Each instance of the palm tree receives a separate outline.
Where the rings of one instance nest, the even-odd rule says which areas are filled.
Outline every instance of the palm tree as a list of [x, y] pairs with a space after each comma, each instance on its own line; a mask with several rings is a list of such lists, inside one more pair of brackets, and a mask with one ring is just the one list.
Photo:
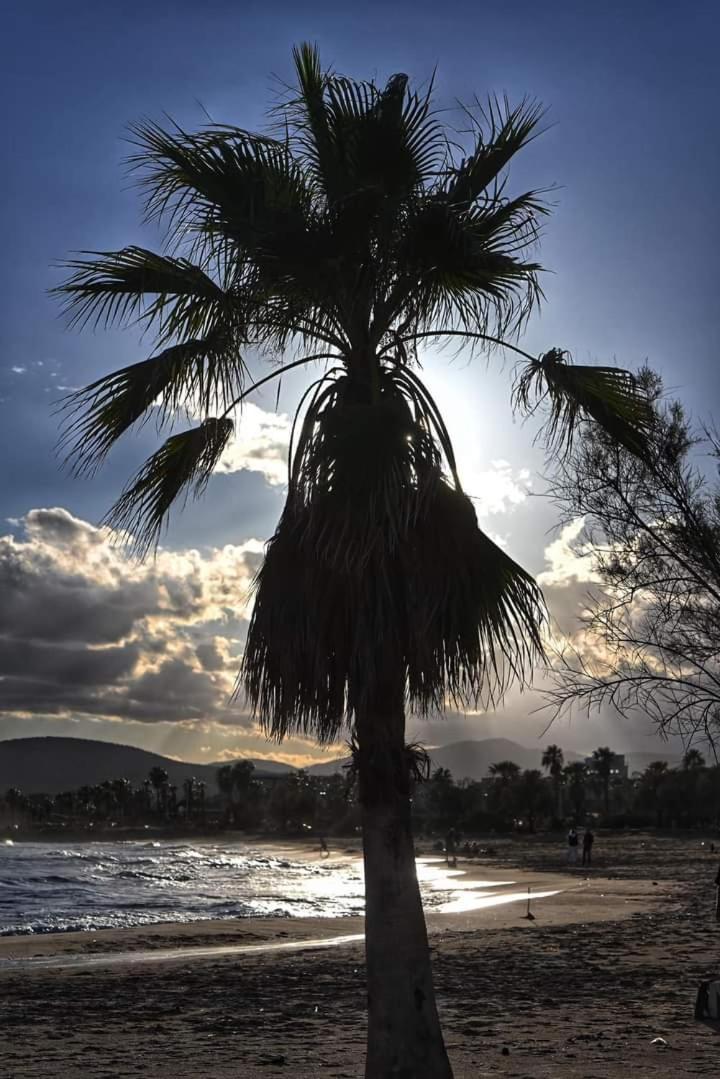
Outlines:
[[223, 765], [216, 770], [216, 780], [218, 788], [226, 803], [226, 817], [234, 819], [234, 800], [233, 795], [235, 787], [235, 778], [233, 765]]
[[541, 761], [542, 767], [546, 769], [552, 779], [555, 792], [555, 800], [558, 819], [563, 818], [562, 790], [564, 755], [562, 749], [555, 744], [551, 744], [544, 750]]
[[6, 792], [4, 798], [6, 805], [9, 807], [11, 815], [11, 823], [13, 827], [17, 825], [18, 821], [18, 817], [27, 804], [26, 798], [19, 788], [9, 788]]
[[642, 787], [656, 814], [656, 826], [661, 828], [663, 817], [663, 807], [661, 795], [671, 775], [667, 762], [658, 760], [649, 763], [643, 773], [641, 781]]
[[188, 821], [194, 819], [196, 806], [197, 784], [195, 777], [188, 777], [183, 782], [183, 788], [185, 804], [185, 820]]
[[112, 787], [116, 804], [118, 809], [121, 821], [124, 820], [132, 795], [132, 786], [129, 780], [123, 778], [119, 778], [112, 781]]
[[698, 749], [694, 748], [690, 748], [685, 753], [682, 760], [682, 766], [683, 770], [688, 771], [701, 769], [705, 767], [705, 759]]
[[[384, 88], [322, 70], [317, 50], [307, 44], [294, 51], [296, 84], [275, 111], [273, 132], [259, 135], [223, 124], [192, 133], [144, 122], [133, 129], [148, 218], [168, 225], [170, 253], [160, 255], [136, 246], [74, 259], [61, 291], [76, 322], [120, 322], [135, 318], [155, 332], [156, 351], [147, 359], [101, 378], [69, 399], [64, 445], [79, 471], [95, 467], [122, 434], [151, 414], [167, 429], [189, 408], [199, 424], [172, 434], [130, 482], [106, 519], [144, 554], [157, 543], [175, 499], [200, 495], [233, 434], [235, 412], [250, 392], [286, 371], [317, 361], [326, 364], [302, 401], [293, 435], [286, 505], [260, 571], [240, 676], [246, 698], [270, 737], [302, 732], [329, 744], [350, 728], [362, 810], [366, 889], [366, 948], [369, 1003], [367, 1074], [375, 1079], [402, 1074], [439, 1079], [450, 1074], [436, 1009], [411, 833], [410, 787], [415, 757], [405, 742], [405, 706], [424, 714], [454, 702], [496, 700], [513, 678], [522, 679], [541, 650], [542, 597], [533, 579], [479, 529], [473, 505], [462, 489], [446, 425], [418, 373], [418, 346], [422, 340], [494, 343], [517, 332], [539, 296], [538, 265], [526, 255], [546, 207], [535, 191], [507, 198], [503, 170], [537, 133], [541, 112], [535, 104], [491, 101], [485, 112], [467, 111], [465, 148], [432, 108], [432, 88], [414, 93], [405, 75], [394, 75]], [[515, 403], [522, 411], [549, 404], [549, 441], [565, 447], [576, 422], [595, 419], [636, 452], [644, 416], [632, 376], [616, 370], [571, 365], [559, 349], [537, 357], [522, 353], [529, 363], [516, 384]], [[292, 348], [298, 357], [249, 384], [252, 357], [282, 360]]]
[[206, 785], [204, 781], [201, 780], [196, 782], [196, 789], [198, 813], [201, 823], [205, 823], [206, 811]]
[[609, 815], [609, 802], [610, 782], [615, 755], [608, 747], [600, 747], [592, 753], [592, 758], [593, 768], [597, 776], [602, 791], [605, 817]]
[[500, 786], [507, 787], [520, 775], [521, 769], [515, 762], [509, 761], [500, 761], [490, 765], [488, 770], [490, 775], [497, 781]]
[[156, 803], [156, 808], [159, 815], [165, 815], [167, 806], [167, 791], [169, 779], [167, 771], [163, 768], [159, 766], [154, 766], [149, 772], [148, 776], [152, 786], [155, 791]]
[[564, 779], [566, 783], [576, 822], [579, 822], [584, 812], [585, 804], [585, 788], [587, 777], [586, 766], [581, 762], [574, 762], [565, 766], [563, 770]]

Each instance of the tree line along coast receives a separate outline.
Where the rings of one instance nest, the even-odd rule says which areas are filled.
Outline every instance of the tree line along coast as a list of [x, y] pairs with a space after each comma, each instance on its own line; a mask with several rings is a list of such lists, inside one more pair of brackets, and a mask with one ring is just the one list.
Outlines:
[[[420, 769], [413, 785], [412, 808], [415, 835], [429, 838], [445, 836], [449, 829], [464, 837], [547, 831], [573, 825], [609, 828], [683, 828], [720, 829], [720, 766], [708, 764], [699, 750], [690, 747], [677, 768], [660, 759], [629, 775], [623, 757], [602, 746], [583, 761], [565, 762], [561, 747], [550, 744], [542, 754], [542, 770], [524, 768], [511, 760], [495, 761], [481, 780], [456, 779], [446, 767]], [[56, 793], [25, 793], [13, 786], [0, 795], [0, 833], [7, 838], [14, 836], [49, 838], [78, 834], [126, 835], [136, 830], [165, 833], [233, 831], [305, 837], [318, 841], [325, 836], [356, 836], [361, 825], [356, 780], [350, 767], [331, 775], [313, 775], [301, 770], [271, 776], [258, 774], [251, 761], [239, 761], [216, 769], [216, 790], [189, 774], [182, 784], [171, 783], [166, 770], [155, 766], [139, 785], [121, 777]]]

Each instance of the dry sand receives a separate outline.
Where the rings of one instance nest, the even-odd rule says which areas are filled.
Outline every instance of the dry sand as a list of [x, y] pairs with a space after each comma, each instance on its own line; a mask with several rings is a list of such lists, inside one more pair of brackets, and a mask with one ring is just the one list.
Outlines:
[[[513, 881], [503, 892], [562, 890], [533, 904], [534, 921], [524, 920], [524, 903], [428, 917], [438, 999], [456, 1077], [513, 1076], [517, 1079], [607, 1079], [631, 1067], [638, 1076], [716, 1075], [720, 1058], [719, 1031], [692, 1019], [697, 982], [720, 973], [719, 926], [713, 919], [714, 879], [718, 861], [700, 847], [700, 838], [600, 837], [592, 874], [563, 866], [557, 841], [508, 841], [496, 844], [497, 856], [465, 867], [478, 880]], [[364, 972], [361, 940], [309, 948], [309, 942], [362, 935], [361, 919], [266, 919], [230, 921], [0, 940], [0, 1076], [4, 1079], [104, 1079], [161, 1074], [181, 1079], [289, 1075], [354, 1079], [362, 1074], [364, 1043]]]

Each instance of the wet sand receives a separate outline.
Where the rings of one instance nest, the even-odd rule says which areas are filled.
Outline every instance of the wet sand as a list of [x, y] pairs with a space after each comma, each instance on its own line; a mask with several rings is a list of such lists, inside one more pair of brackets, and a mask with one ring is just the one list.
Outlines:
[[[700, 840], [640, 837], [600, 838], [592, 873], [564, 867], [557, 841], [498, 842], [496, 857], [460, 866], [458, 894], [477, 894], [494, 903], [477, 909], [428, 916], [438, 998], [456, 1076], [577, 1077], [604, 1079], [631, 1067], [641, 1076], [715, 1075], [720, 1054], [720, 1033], [691, 1019], [697, 983], [720, 972], [720, 927], [713, 919], [715, 859], [700, 847]], [[159, 926], [92, 933], [0, 939], [0, 1074], [6, 1079], [41, 1077], [104, 1079], [162, 1073], [182, 1078], [279, 1075], [353, 1077], [362, 1075], [365, 995], [361, 919], [261, 919]], [[534, 892], [557, 892], [532, 902], [533, 921], [525, 920], [525, 901], [499, 902], [525, 893], [529, 882]], [[665, 1046], [651, 1044], [655, 1036], [666, 1039]]]

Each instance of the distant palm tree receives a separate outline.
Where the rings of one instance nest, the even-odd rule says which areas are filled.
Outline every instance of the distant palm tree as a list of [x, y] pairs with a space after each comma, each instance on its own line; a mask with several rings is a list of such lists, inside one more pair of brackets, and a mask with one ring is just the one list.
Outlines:
[[194, 820], [196, 804], [197, 784], [195, 777], [187, 777], [183, 783], [183, 788], [185, 803], [185, 817], [186, 821]]
[[11, 815], [11, 823], [14, 827], [18, 823], [18, 819], [20, 814], [27, 804], [27, 800], [20, 789], [15, 787], [7, 789], [4, 798], [5, 803], [9, 807]]
[[510, 761], [500, 761], [490, 765], [488, 770], [490, 775], [502, 786], [508, 786], [521, 774], [521, 767], [514, 762]]
[[112, 781], [112, 788], [116, 804], [121, 821], [125, 818], [129, 806], [132, 798], [132, 786], [129, 780], [123, 778], [119, 778]]
[[690, 748], [685, 753], [682, 760], [682, 768], [687, 771], [701, 769], [705, 767], [705, 759], [698, 749], [694, 748]]
[[252, 761], [245, 760], [241, 760], [235, 762], [232, 766], [232, 775], [234, 787], [242, 794], [246, 793], [253, 781], [255, 767]]
[[658, 827], [662, 827], [663, 813], [663, 808], [661, 795], [670, 775], [669, 767], [667, 762], [658, 760], [650, 763], [643, 772], [641, 782], [644, 790], [650, 798], [656, 814], [656, 822]]
[[[419, 373], [417, 346], [423, 339], [492, 342], [519, 329], [539, 294], [538, 265], [526, 256], [545, 208], [536, 191], [507, 197], [503, 169], [536, 133], [541, 113], [535, 104], [491, 101], [484, 113], [466, 112], [467, 148], [431, 106], [432, 84], [424, 94], [411, 92], [406, 75], [395, 75], [383, 88], [323, 70], [315, 48], [306, 45], [294, 51], [296, 85], [276, 111], [274, 133], [262, 136], [222, 124], [193, 134], [144, 122], [134, 129], [150, 219], [168, 222], [172, 253], [160, 255], [137, 246], [75, 260], [62, 291], [76, 320], [110, 322], [134, 317], [157, 330], [157, 353], [100, 379], [72, 397], [65, 443], [80, 470], [98, 465], [118, 437], [152, 413], [160, 425], [173, 423], [186, 405], [201, 422], [170, 437], [139, 471], [108, 516], [109, 524], [132, 537], [140, 553], [156, 544], [175, 500], [201, 493], [234, 433], [234, 410], [253, 389], [293, 368], [322, 360], [327, 366], [307, 392], [294, 429], [286, 506], [260, 572], [242, 666], [243, 689], [268, 733], [277, 739], [298, 731], [331, 743], [350, 726], [363, 816], [369, 1016], [367, 1074], [375, 1079], [402, 1074], [439, 1079], [451, 1075], [437, 1017], [409, 818], [413, 751], [405, 745], [405, 705], [424, 713], [454, 702], [492, 701], [540, 655], [543, 602], [533, 579], [479, 529], [472, 502], [462, 489], [447, 428]], [[572, 366], [560, 349], [529, 360], [516, 386], [515, 404], [529, 412], [543, 399], [550, 408], [548, 437], [562, 448], [578, 421], [594, 419], [636, 451], [646, 417], [631, 376], [615, 369]], [[290, 347], [301, 355], [249, 385], [251, 357], [283, 358]]]
[[600, 747], [592, 753], [592, 762], [594, 770], [597, 775], [602, 792], [605, 817], [609, 815], [610, 785], [613, 764], [615, 760], [615, 754], [611, 751], [609, 747]]
[[226, 803], [226, 811], [228, 818], [233, 817], [235, 780], [233, 765], [228, 764], [218, 768], [216, 772], [216, 780], [218, 788]]
[[205, 823], [206, 805], [206, 785], [204, 781], [201, 780], [196, 782], [196, 799], [199, 817], [201, 822]]
[[542, 765], [549, 773], [552, 779], [555, 793], [555, 802], [558, 819], [563, 818], [562, 791], [564, 756], [562, 749], [555, 744], [551, 744], [544, 750], [541, 761]]
[[166, 811], [167, 795], [167, 791], [169, 778], [168, 773], [165, 769], [159, 766], [154, 766], [149, 773], [149, 780], [155, 792], [156, 804], [156, 808], [159, 815], [165, 815]]

